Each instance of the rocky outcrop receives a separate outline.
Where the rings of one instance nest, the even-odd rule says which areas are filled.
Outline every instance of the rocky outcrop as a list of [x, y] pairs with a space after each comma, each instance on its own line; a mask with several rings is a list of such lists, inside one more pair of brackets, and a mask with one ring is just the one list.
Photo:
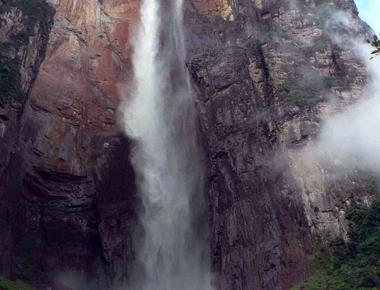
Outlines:
[[206, 153], [205, 162], [208, 169], [208, 193], [210, 213], [210, 241], [216, 289], [287, 289], [307, 276], [311, 269], [307, 258], [316, 244], [324, 243], [339, 235], [345, 235], [347, 227], [344, 217], [345, 211], [355, 202], [370, 204], [375, 194], [369, 177], [365, 178], [357, 171], [343, 172], [319, 162], [312, 149], [312, 143], [318, 135], [323, 115], [330, 106], [332, 95], [336, 100], [336, 109], [344, 108], [358, 99], [365, 84], [366, 74], [364, 66], [353, 54], [349, 46], [338, 45], [334, 37], [334, 21], [339, 22], [339, 17], [351, 18], [354, 28], [350, 33], [365, 38], [369, 29], [358, 19], [356, 7], [352, 1], [272, 1], [195, 1], [187, 7], [187, 22], [189, 54], [188, 64], [195, 90], [199, 114], [200, 132]]
[[[46, 51], [31, 42], [31, 54], [38, 55], [40, 64], [44, 58], [28, 99], [23, 107], [21, 120], [13, 131], [19, 137], [17, 141], [4, 138], [14, 148], [12, 158], [1, 163], [6, 167], [6, 189], [2, 190], [4, 205], [3, 217], [4, 228], [9, 228], [8, 238], [4, 240], [3, 253], [8, 253], [8, 257], [3, 258], [3, 271], [39, 286], [49, 285], [55, 281], [68, 286], [79, 281], [89, 284], [89, 277], [101, 287], [124, 278], [127, 272], [127, 264], [132, 254], [130, 238], [132, 232], [130, 222], [134, 207], [134, 175], [129, 159], [130, 143], [120, 131], [117, 118], [117, 109], [120, 102], [119, 86], [125, 84], [130, 76], [130, 37], [138, 16], [138, 3], [121, 1], [81, 1], [61, 0], [43, 4], [51, 11], [55, 10], [54, 23], [50, 31], [41, 31], [44, 41], [49, 40]], [[15, 8], [6, 14], [6, 26], [14, 30], [25, 17]], [[46, 12], [37, 19], [46, 19], [50, 25], [52, 20]], [[38, 26], [32, 34], [31, 41], [40, 36]], [[34, 79], [35, 75], [30, 76], [21, 71], [23, 78]], [[34, 2], [29, 6], [37, 9]], [[11, 127], [7, 127], [5, 132], [10, 132]], [[32, 71], [37, 74], [37, 66]], [[10, 34], [2, 29], [4, 35]]]
[[[0, 23], [1, 25], [0, 36], [0, 136], [2, 153], [0, 156], [0, 176], [4, 174], [5, 167], [9, 162], [10, 155], [14, 148], [12, 148], [17, 136], [19, 116], [21, 112], [22, 106], [34, 80], [39, 66], [43, 59], [52, 18], [52, 11], [47, 5], [37, 1], [36, 7], [32, 9], [25, 4], [21, 5], [16, 1], [0, 1]], [[42, 14], [46, 14], [46, 18], [43, 21], [38, 19]]]
[[[46, 220], [52, 219], [51, 227], [44, 227], [47, 234], [51, 234], [51, 240], [41, 246], [41, 263], [53, 266], [59, 265], [59, 272], [74, 271], [86, 274], [93, 279], [106, 280], [120, 279], [114, 275], [125, 273], [131, 251], [128, 237], [132, 233], [128, 230], [133, 208], [134, 176], [129, 160], [129, 144], [117, 125], [117, 109], [120, 101], [119, 94], [119, 86], [127, 82], [130, 75], [130, 39], [138, 14], [138, 3], [121, 1], [62, 1], [56, 3], [56, 12], [46, 57], [42, 65], [23, 115], [21, 135], [26, 136], [21, 144], [26, 160], [25, 169], [26, 195], [33, 199], [36, 207], [46, 206], [49, 211]], [[69, 244], [65, 245], [67, 238], [54, 235], [57, 229], [67, 235], [71, 236]], [[60, 251], [52, 254], [57, 246], [62, 247]]]
[[37, 1], [31, 6], [27, 2], [11, 0], [13, 1], [0, 1], [0, 130], [0, 248], [0, 271], [9, 275], [13, 272], [9, 266], [13, 264], [13, 259], [15, 251], [14, 245], [17, 238], [14, 234], [15, 228], [19, 221], [17, 218], [19, 197], [16, 192], [20, 191], [21, 185], [18, 173], [19, 152], [17, 146], [19, 136], [20, 118], [26, 97], [30, 90], [40, 65], [44, 58], [50, 28], [54, 11], [44, 1]]
[[[350, 51], [334, 41], [332, 15], [340, 10], [353, 19], [353, 35], [366, 35], [368, 28], [359, 20], [352, 0], [325, 1], [321, 0], [236, 0], [185, 0], [185, 23], [189, 70], [198, 111], [199, 135], [203, 147], [210, 226], [210, 241], [214, 282], [217, 289], [287, 289], [313, 271], [307, 258], [315, 244], [324, 242], [347, 231], [344, 213], [355, 202], [370, 203], [374, 196], [373, 180], [366, 173], [355, 171], [343, 172], [330, 164], [321, 164], [314, 155], [312, 144], [319, 132], [324, 114], [331, 109], [329, 97], [334, 96], [336, 106], [332, 110], [342, 110], [359, 99], [366, 80], [365, 68]], [[3, 85], [4, 75], [13, 77], [9, 87], [0, 87], [0, 272], [12, 277], [18, 277], [40, 287], [49, 285], [58, 290], [63, 285], [79, 288], [101, 289], [124, 280], [133, 256], [132, 234], [136, 230], [133, 211], [136, 207], [135, 178], [129, 157], [132, 144], [122, 132], [117, 110], [122, 100], [120, 90], [127, 86], [131, 78], [131, 37], [138, 22], [139, 1], [111, 0], [49, 0], [49, 5], [41, 1], [4, 1], [0, 2], [0, 80]]]

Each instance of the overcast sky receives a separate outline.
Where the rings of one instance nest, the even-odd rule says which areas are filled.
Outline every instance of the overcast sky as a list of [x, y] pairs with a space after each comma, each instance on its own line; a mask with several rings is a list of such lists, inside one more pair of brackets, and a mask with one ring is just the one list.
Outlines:
[[365, 21], [375, 30], [377, 34], [380, 34], [380, 0], [355, 0], [359, 10], [360, 17]]

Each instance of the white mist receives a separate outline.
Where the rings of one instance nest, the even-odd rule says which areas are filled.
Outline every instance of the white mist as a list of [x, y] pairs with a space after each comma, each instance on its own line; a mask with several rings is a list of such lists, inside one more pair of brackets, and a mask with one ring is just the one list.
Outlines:
[[380, 74], [380, 57], [370, 60], [372, 48], [358, 40], [352, 40], [352, 46], [357, 57], [361, 58], [362, 62], [365, 64], [370, 77], [369, 83], [363, 92], [363, 100], [357, 103], [347, 110], [328, 119], [322, 128], [320, 139], [320, 146], [329, 151], [331, 155], [340, 160], [346, 165], [350, 165], [372, 170], [376, 172], [380, 172]]
[[136, 143], [132, 159], [138, 178], [138, 189], [144, 207], [139, 214], [140, 222], [144, 230], [144, 237], [139, 244], [135, 245], [137, 258], [135, 270], [127, 289], [140, 290], [210, 290], [209, 263], [209, 255], [205, 238], [194, 228], [196, 220], [202, 212], [201, 206], [203, 201], [201, 168], [196, 143], [196, 136], [194, 128], [194, 113], [188, 76], [185, 65], [185, 49], [182, 22], [182, 0], [144, 0], [141, 7], [141, 23], [135, 38], [133, 59], [134, 79], [131, 96], [125, 107], [125, 124], [127, 133]]
[[380, 129], [380, 57], [371, 58], [371, 53], [374, 49], [369, 44], [365, 43], [365, 38], [369, 38], [368, 34], [366, 35], [352, 35], [352, 32], [361, 24], [350, 15], [343, 11], [336, 11], [324, 27], [330, 32], [330, 37], [335, 44], [352, 53], [366, 68], [368, 75], [367, 84], [361, 93], [361, 99], [355, 103], [347, 107], [342, 111], [326, 118], [323, 124], [316, 149], [322, 157], [332, 158], [336, 164], [350, 168], [358, 168], [375, 172], [380, 174], [380, 136], [378, 132]]

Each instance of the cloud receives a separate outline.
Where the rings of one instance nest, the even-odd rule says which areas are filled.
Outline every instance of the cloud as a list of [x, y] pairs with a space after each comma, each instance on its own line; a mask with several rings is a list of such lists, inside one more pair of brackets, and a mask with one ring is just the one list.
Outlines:
[[[369, 75], [368, 84], [362, 93], [363, 97], [362, 100], [347, 110], [330, 118], [327, 119], [323, 125], [319, 141], [319, 149], [325, 152], [330, 152], [329, 156], [338, 161], [345, 164], [372, 170], [376, 172], [380, 173], [380, 78], [380, 57], [370, 60], [370, 53], [373, 49], [361, 40], [343, 38], [351, 43], [352, 52], [365, 64]], [[337, 14], [333, 19], [342, 19], [345, 21], [339, 21], [339, 25], [351, 27], [350, 18], [345, 19], [340, 15]], [[332, 35], [333, 39], [341, 40], [343, 35], [336, 36]], [[336, 44], [343, 44], [339, 40]]]
[[376, 32], [376, 33], [380, 33], [380, 1], [378, 0], [355, 0], [357, 6], [359, 10], [359, 16], [373, 28]]

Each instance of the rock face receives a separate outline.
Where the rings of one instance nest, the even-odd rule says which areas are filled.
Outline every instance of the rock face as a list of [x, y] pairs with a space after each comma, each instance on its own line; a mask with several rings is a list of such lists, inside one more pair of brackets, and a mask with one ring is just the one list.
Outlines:
[[[26, 137], [20, 142], [24, 153], [26, 171], [24, 179], [26, 191], [24, 194], [39, 208], [43, 207], [46, 213], [35, 213], [39, 219], [45, 219], [43, 232], [47, 235], [45, 243], [41, 244], [41, 260], [48, 268], [58, 265], [61, 272], [70, 271], [83, 272], [98, 280], [120, 279], [114, 275], [125, 273], [131, 246], [129, 242], [129, 223], [133, 208], [134, 176], [129, 160], [129, 144], [117, 125], [116, 111], [120, 101], [118, 93], [119, 86], [127, 82], [130, 70], [130, 52], [129, 39], [138, 15], [138, 2], [107, 1], [103, 4], [99, 1], [68, 1], [57, 2], [54, 24], [50, 35], [46, 58], [42, 65], [23, 115], [21, 135]], [[61, 251], [55, 252], [56, 247], [61, 247]], [[36, 233], [40, 234], [41, 230], [37, 228]]]
[[[216, 289], [288, 289], [295, 283], [305, 278], [312, 270], [307, 257], [316, 243], [323, 243], [348, 231], [343, 215], [353, 202], [370, 203], [374, 197], [371, 179], [365, 174], [355, 171], [341, 173], [336, 168], [318, 163], [310, 147], [319, 132], [324, 113], [330, 109], [328, 97], [335, 96], [338, 111], [359, 100], [366, 78], [365, 68], [348, 49], [334, 41], [333, 13], [343, 11], [354, 23], [351, 33], [356, 36], [366, 35], [368, 28], [359, 20], [353, 0], [324, 1], [320, 0], [236, 0], [187, 0], [185, 6], [185, 23], [188, 52], [187, 64], [193, 85], [198, 112], [200, 141], [203, 147], [210, 225], [210, 244]], [[106, 285], [118, 284], [128, 275], [128, 265], [133, 258], [132, 234], [135, 229], [134, 210], [136, 206], [135, 177], [130, 161], [131, 141], [127, 140], [117, 119], [121, 98], [120, 89], [127, 85], [131, 77], [131, 37], [137, 24], [140, 1], [110, 0], [52, 0], [25, 7], [18, 0], [4, 1], [0, 2], [0, 81], [3, 82], [3, 64], [16, 63], [17, 67], [5, 68], [14, 71], [12, 86], [0, 90], [0, 103], [0, 272], [8, 276], [20, 278], [41, 287], [47, 285], [59, 290], [63, 285], [81, 289], [106, 289]], [[36, 13], [43, 13], [44, 17], [28, 16], [31, 7], [39, 7]]]
[[323, 114], [329, 107], [329, 96], [336, 98], [337, 108], [341, 109], [358, 99], [366, 78], [365, 69], [351, 52], [350, 48], [338, 45], [333, 35], [340, 17], [348, 17], [354, 24], [353, 35], [365, 39], [368, 29], [358, 18], [354, 1], [312, 1], [195, 1], [186, 8], [189, 50], [188, 65], [195, 89], [199, 114], [200, 132], [206, 153], [205, 162], [208, 169], [208, 192], [210, 215], [210, 244], [217, 289], [287, 289], [307, 276], [311, 269], [306, 258], [314, 245], [346, 233], [344, 213], [353, 202], [369, 203], [373, 198], [374, 192], [367, 186], [370, 180], [363, 180], [357, 171], [346, 172], [337, 178], [337, 171], [316, 161], [309, 144], [318, 135]]
[[[50, 285], [52, 280], [71, 285], [71, 280], [85, 280], [89, 277], [100, 285], [119, 280], [126, 272], [127, 262], [131, 259], [130, 222], [133, 214], [135, 185], [133, 171], [129, 161], [130, 143], [120, 131], [117, 121], [117, 109], [120, 102], [119, 86], [127, 82], [130, 75], [130, 36], [138, 16], [139, 3], [122, 1], [88, 1], [62, 0], [49, 3], [55, 10], [54, 23], [50, 30], [43, 33], [44, 39], [49, 39], [46, 50], [36, 44], [30, 43], [31, 51], [25, 53], [30, 59], [34, 55], [44, 58], [28, 99], [24, 105], [20, 122], [10, 122], [14, 127], [15, 140], [9, 141], [6, 135], [2, 140], [17, 146], [13, 156], [3, 162], [8, 178], [2, 193], [15, 201], [11, 204], [4, 203], [3, 224], [10, 229], [9, 238], [5, 242], [2, 253], [9, 253], [9, 257], [4, 257], [4, 272], [39, 285]], [[14, 15], [5, 14], [7, 27], [13, 28], [22, 17], [14, 7]], [[34, 77], [21, 73], [29, 86]], [[36, 28], [30, 42], [41, 33]], [[12, 129], [7, 127], [6, 134]]]
[[54, 11], [44, 1], [36, 1], [31, 7], [26, 3], [20, 3], [16, 1], [0, 1], [0, 238], [0, 271], [10, 275], [12, 271], [9, 266], [15, 265], [13, 260], [15, 251], [14, 245], [17, 238], [15, 234], [19, 214], [18, 210], [19, 200], [18, 192], [22, 188], [19, 172], [20, 155], [17, 146], [20, 128], [20, 117], [22, 113], [26, 95], [28, 94], [38, 71], [39, 66], [44, 58], [50, 28], [52, 24]]

